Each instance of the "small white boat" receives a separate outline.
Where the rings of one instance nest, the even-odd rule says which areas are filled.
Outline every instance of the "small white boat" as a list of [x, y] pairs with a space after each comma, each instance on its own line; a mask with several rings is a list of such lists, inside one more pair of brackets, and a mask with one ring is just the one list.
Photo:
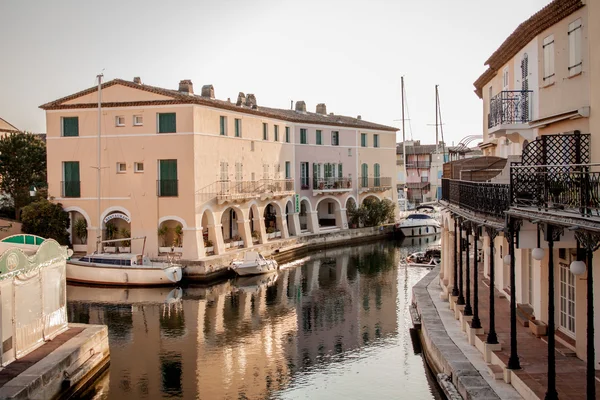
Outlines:
[[259, 252], [250, 251], [245, 253], [243, 261], [232, 261], [231, 267], [238, 275], [242, 276], [264, 274], [278, 269], [278, 265], [276, 261], [272, 259], [265, 259]]
[[414, 213], [407, 216], [407, 218], [395, 225], [395, 230], [401, 232], [406, 237], [412, 237], [429, 235], [433, 235], [441, 232], [441, 224], [435, 218], [428, 214], [422, 213]]
[[431, 248], [423, 252], [417, 252], [409, 255], [406, 259], [406, 263], [410, 266], [415, 266], [434, 267], [440, 264], [441, 260], [441, 250], [438, 248]]

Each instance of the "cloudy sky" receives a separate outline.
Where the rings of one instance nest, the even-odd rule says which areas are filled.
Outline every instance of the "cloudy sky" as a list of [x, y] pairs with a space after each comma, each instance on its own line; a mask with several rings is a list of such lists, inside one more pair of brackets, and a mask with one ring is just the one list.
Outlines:
[[104, 71], [105, 79], [142, 77], [144, 83], [176, 90], [180, 79], [191, 79], [198, 91], [203, 84], [213, 83], [217, 99], [236, 98], [238, 92], [255, 93], [259, 105], [288, 108], [291, 100], [304, 100], [311, 112], [319, 102], [327, 103], [328, 112], [353, 116], [388, 125], [400, 126], [401, 105], [400, 76], [405, 76], [410, 122], [406, 134], [427, 143], [435, 141], [435, 84], [439, 85], [446, 142], [458, 142], [464, 136], [481, 133], [482, 115], [481, 102], [474, 93], [472, 84], [484, 70], [484, 61], [520, 23], [547, 4], [550, 0], [503, 0], [502, 4], [489, 0], [253, 0], [224, 0], [64, 1], [0, 0], [0, 116], [24, 131], [45, 132], [45, 116], [38, 105], [92, 86], [98, 73]]

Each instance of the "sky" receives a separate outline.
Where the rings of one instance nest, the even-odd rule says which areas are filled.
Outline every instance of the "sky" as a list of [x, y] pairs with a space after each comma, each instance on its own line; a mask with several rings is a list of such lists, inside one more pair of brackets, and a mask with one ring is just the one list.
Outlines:
[[550, 0], [503, 0], [502, 4], [489, 0], [252, 0], [220, 0], [68, 1], [0, 0], [0, 116], [20, 129], [39, 133], [46, 132], [45, 115], [39, 105], [93, 86], [98, 73], [103, 72], [106, 80], [117, 78], [131, 80], [137, 75], [148, 85], [177, 89], [179, 80], [191, 79], [198, 94], [203, 84], [214, 84], [216, 98], [236, 100], [238, 92], [255, 93], [258, 105], [289, 109], [291, 101], [305, 100], [308, 111], [314, 111], [317, 103], [325, 103], [328, 111], [391, 126], [401, 127], [401, 75], [405, 79], [407, 112], [406, 136], [424, 143], [435, 143], [435, 84], [439, 85], [444, 138], [447, 143], [458, 143], [465, 135], [482, 135], [482, 103], [474, 93], [473, 83], [485, 70], [484, 62], [518, 25], [547, 4]]

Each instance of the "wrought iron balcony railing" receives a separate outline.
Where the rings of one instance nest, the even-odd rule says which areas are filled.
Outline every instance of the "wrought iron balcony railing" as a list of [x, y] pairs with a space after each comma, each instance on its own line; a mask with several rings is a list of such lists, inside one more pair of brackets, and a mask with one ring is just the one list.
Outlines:
[[359, 180], [359, 186], [361, 189], [374, 190], [386, 190], [391, 188], [391, 177], [359, 177], [358, 182]]
[[511, 165], [511, 184], [512, 188], [511, 197], [513, 207], [534, 207], [539, 211], [564, 212], [579, 215], [583, 217], [600, 216], [600, 164], [573, 164], [569, 165]]
[[61, 181], [61, 196], [64, 197], [76, 198], [80, 197], [80, 189], [81, 181]]
[[215, 181], [216, 196], [218, 200], [225, 201], [243, 200], [245, 199], [258, 198], [262, 191], [263, 182], [258, 180], [250, 181], [239, 181], [221, 180], [216, 182]]
[[442, 200], [473, 212], [483, 213], [498, 218], [504, 218], [504, 213], [509, 207], [509, 184], [486, 183], [445, 179], [442, 179]]
[[431, 166], [431, 162], [429, 161], [407, 161], [406, 166], [407, 169], [429, 169]]
[[329, 177], [327, 178], [313, 178], [313, 190], [331, 190], [352, 189], [352, 182], [351, 178], [345, 177]]
[[490, 105], [488, 117], [488, 129], [504, 124], [522, 124], [531, 121], [532, 101], [533, 91], [529, 90], [521, 90], [519, 91], [502, 91], [490, 99]]
[[157, 197], [178, 197], [178, 180], [157, 180]]
[[294, 191], [294, 179], [264, 179], [260, 182], [262, 184], [258, 190], [262, 193], [267, 193], [275, 195], [283, 195], [288, 194]]

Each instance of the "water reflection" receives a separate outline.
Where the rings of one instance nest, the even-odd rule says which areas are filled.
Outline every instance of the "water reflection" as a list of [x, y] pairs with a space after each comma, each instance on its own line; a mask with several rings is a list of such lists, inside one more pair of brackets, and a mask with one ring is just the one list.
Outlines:
[[111, 349], [111, 367], [89, 396], [99, 398], [187, 398], [210, 399], [242, 398], [253, 399], [276, 398], [366, 398], [434, 398], [421, 358], [413, 354], [408, 331], [410, 319], [407, 309], [412, 285], [428, 271], [398, 267], [400, 259], [416, 249], [403, 247], [387, 242], [326, 251], [314, 256], [303, 265], [263, 276], [240, 278], [209, 287], [186, 287], [182, 292], [170, 293], [168, 289], [116, 289], [68, 287], [68, 306], [70, 321], [108, 324]]

